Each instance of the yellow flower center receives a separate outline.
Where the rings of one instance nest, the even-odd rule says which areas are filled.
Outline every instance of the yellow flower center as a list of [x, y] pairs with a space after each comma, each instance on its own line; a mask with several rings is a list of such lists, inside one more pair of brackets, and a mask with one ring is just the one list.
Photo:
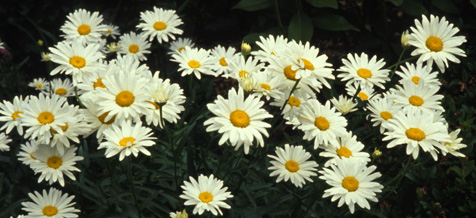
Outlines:
[[[68, 128], [68, 124], [66, 123], [63, 125], [58, 125], [58, 127], [60, 127], [64, 133]], [[58, 134], [58, 132], [52, 128], [51, 127], [51, 131], [56, 134]]]
[[198, 61], [194, 60], [192, 60], [188, 62], [189, 67], [193, 68], [197, 68], [201, 66], [201, 65]]
[[57, 214], [58, 213], [58, 209], [54, 206], [48, 205], [49, 206], [45, 206], [42, 211], [45, 216], [51, 217]]
[[296, 162], [292, 160], [290, 160], [285, 163], [285, 168], [290, 172], [297, 172], [299, 169], [299, 164]]
[[239, 72], [239, 77], [242, 78], [247, 78], [247, 75], [250, 73], [244, 70], [243, 70]]
[[225, 59], [225, 57], [222, 57], [219, 61], [220, 65], [223, 66], [228, 66], [228, 64]]
[[304, 69], [310, 70], [314, 70], [315, 69], [313, 65], [309, 60], [302, 58], [301, 57], [298, 61], [299, 63], [299, 60], [302, 60], [305, 66], [304, 65]]
[[151, 104], [155, 107], [156, 110], [160, 109], [160, 106], [156, 103], [152, 101], [146, 101]]
[[96, 82], [93, 83], [93, 87], [96, 88], [106, 88], [106, 87], [103, 83], [101, 78], [98, 78]]
[[30, 155], [31, 159], [36, 160], [38, 160], [31, 154], [36, 153], [38, 152], [34, 151], [30, 153]]
[[421, 106], [424, 102], [422, 98], [418, 96], [412, 96], [409, 98], [409, 102], [413, 105], [416, 106]]
[[166, 29], [167, 25], [163, 22], [158, 21], [160, 22], [155, 22], [153, 26], [155, 30], [160, 31]]
[[273, 52], [270, 53], [270, 54], [275, 56], [277, 55]]
[[296, 78], [296, 74], [297, 70], [292, 70], [292, 66], [290, 65], [284, 68], [284, 73], [287, 79], [292, 80], [296, 81], [294, 80], [296, 80], [295, 76]]
[[88, 35], [90, 33], [91, 29], [89, 25], [83, 24], [79, 26], [78, 29], [78, 33], [81, 35]]
[[420, 141], [426, 138], [426, 136], [424, 132], [418, 128], [411, 128], [407, 130], [406, 131], [405, 133], [408, 138], [416, 141]]
[[383, 118], [385, 120], [392, 119], [393, 117], [391, 113], [387, 111], [382, 111], [380, 114], [381, 118]]
[[132, 146], [134, 144], [135, 140], [135, 138], [131, 137], [126, 137], [124, 138], [119, 141], [119, 145], [124, 147], [127, 146]]
[[430, 36], [426, 41], [426, 45], [428, 48], [429, 49], [434, 52], [438, 52], [442, 50], [443, 46], [443, 43], [441, 39], [437, 37], [433, 36]]
[[123, 91], [119, 93], [118, 93], [116, 97], [116, 102], [119, 106], [123, 107], [127, 107], [131, 105], [132, 105], [133, 101], [134, 103], [135, 98], [133, 94], [129, 91]]
[[178, 52], [180, 52], [184, 50], [186, 48], [184, 47], [180, 47], [178, 50]]
[[61, 158], [61, 157], [56, 156], [52, 156], [48, 158], [47, 163], [48, 167], [55, 169], [57, 169], [61, 166], [63, 162]]
[[129, 52], [134, 54], [138, 52], [139, 50], [139, 46], [135, 44], [131, 44], [133, 45], [130, 45], [128, 51], [129, 49]]
[[236, 127], [240, 127], [243, 128], [248, 126], [250, 122], [250, 121], [249, 117], [247, 113], [241, 110], [234, 110], [230, 115], [230, 120], [232, 124]]
[[38, 121], [42, 124], [48, 124], [53, 122], [54, 120], [54, 116], [51, 112], [45, 111], [46, 112], [41, 112], [38, 116]]
[[38, 84], [37, 83], [36, 88], [41, 89], [43, 87], [42, 84]]
[[343, 157], [350, 158], [348, 157], [352, 156], [352, 152], [346, 147], [342, 147], [336, 150], [338, 156], [342, 158]]
[[98, 115], [98, 119], [102, 122], [100, 123], [107, 124], [112, 124], [115, 120], [116, 115], [115, 115], [107, 121], [105, 121], [105, 119], [110, 111], [108, 112], [106, 112], [99, 116]]
[[81, 68], [85, 66], [86, 62], [84, 58], [78, 56], [74, 56], [70, 58], [70, 64], [77, 68]]
[[358, 187], [359, 183], [357, 179], [351, 176], [347, 177], [345, 177], [342, 182], [342, 186], [350, 192], [352, 192], [358, 189]]
[[370, 70], [364, 68], [360, 68], [362, 69], [357, 70], [357, 74], [361, 77], [365, 79], [373, 77], [372, 76], [372, 74]]
[[208, 203], [212, 201], [213, 199], [213, 197], [211, 193], [207, 192], [203, 192], [199, 194], [199, 199], [204, 203]]
[[329, 121], [324, 117], [320, 116], [322, 117], [317, 117], [315, 120], [315, 126], [319, 128], [319, 129], [323, 131], [328, 129], [330, 125]]
[[360, 98], [365, 101], [368, 100], [368, 95], [363, 92], [359, 92], [358, 94], [359, 98]]
[[299, 99], [294, 97], [295, 96], [290, 96], [292, 97], [289, 97], [288, 101], [289, 105], [296, 107], [298, 107], [300, 105], [300, 101]]
[[18, 118], [22, 118], [21, 117], [19, 114], [24, 112], [20, 111], [17, 111], [15, 112], [10, 116], [14, 119], [12, 120], [14, 120]]
[[105, 32], [109, 34], [112, 33], [112, 30], [109, 29]]
[[261, 84], [260, 86], [261, 88], [267, 90], [268, 92], [271, 88], [269, 85], [265, 84]]
[[419, 83], [420, 77], [414, 76], [413, 76], [411, 80], [416, 84], [418, 85]]
[[63, 95], [67, 94], [67, 90], [63, 88], [58, 88], [57, 90], [56, 88], [55, 94], [59, 95]]

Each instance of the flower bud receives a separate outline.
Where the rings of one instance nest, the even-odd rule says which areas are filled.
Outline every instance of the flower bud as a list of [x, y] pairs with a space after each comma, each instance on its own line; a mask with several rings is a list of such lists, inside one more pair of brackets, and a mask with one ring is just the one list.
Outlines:
[[408, 43], [410, 39], [408, 37], [409, 33], [407, 29], [406, 31], [403, 32], [401, 38], [401, 43], [402, 47], [406, 48], [410, 47], [410, 44]]

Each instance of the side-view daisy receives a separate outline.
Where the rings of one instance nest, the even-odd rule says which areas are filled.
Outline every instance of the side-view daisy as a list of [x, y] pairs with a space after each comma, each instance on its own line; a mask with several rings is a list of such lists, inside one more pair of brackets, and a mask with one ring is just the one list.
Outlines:
[[234, 196], [228, 191], [228, 188], [223, 186], [223, 181], [216, 178], [215, 179], [213, 174], [208, 177], [202, 174], [198, 178], [198, 183], [193, 177], [189, 177], [190, 182], [185, 180], [183, 186], [182, 184], [183, 194], [179, 197], [186, 200], [185, 206], [194, 205], [193, 214], [197, 214], [201, 215], [206, 211], [210, 211], [213, 215], [217, 216], [218, 214], [223, 215], [223, 214], [220, 208], [230, 209], [231, 208], [225, 201]]
[[448, 65], [448, 60], [455, 63], [460, 63], [459, 59], [456, 56], [466, 57], [465, 51], [457, 47], [466, 42], [465, 36], [454, 36], [459, 32], [458, 28], [448, 22], [445, 17], [439, 18], [438, 16], [430, 15], [430, 20], [424, 15], [422, 15], [422, 21], [415, 19], [415, 27], [410, 27], [411, 31], [409, 44], [417, 48], [410, 54], [413, 56], [420, 56], [417, 62], [427, 62], [427, 65], [432, 66], [434, 61], [443, 74]]
[[36, 89], [37, 90], [42, 91], [46, 90], [47, 92], [49, 89], [49, 85], [48, 81], [47, 81], [43, 78], [35, 78], [33, 81], [28, 84], [28, 86]]
[[[449, 133], [450, 138], [450, 142], [445, 142], [444, 146], [447, 148], [449, 154], [450, 154], [457, 157], [465, 157], [466, 155], [462, 154], [464, 153], [459, 152], [459, 150], [467, 147], [467, 145], [462, 143], [462, 138], [458, 138], [459, 132], [460, 134], [461, 129], [458, 129]], [[443, 155], [447, 155], [445, 154], [447, 153], [442, 150]]]
[[383, 187], [380, 183], [373, 181], [382, 175], [378, 172], [373, 172], [376, 170], [376, 166], [372, 166], [368, 167], [363, 163], [346, 158], [344, 159], [336, 159], [336, 164], [330, 165], [330, 168], [323, 168], [323, 170], [318, 172], [322, 174], [319, 178], [325, 181], [331, 188], [325, 190], [323, 197], [326, 198], [332, 196], [331, 201], [333, 202], [339, 199], [338, 207], [341, 207], [345, 202], [352, 214], [354, 213], [356, 204], [362, 208], [370, 209], [369, 201], [377, 202], [378, 200], [375, 194], [382, 192]]
[[8, 138], [8, 136], [4, 133], [2, 132], [0, 135], [0, 151], [9, 151], [10, 149], [10, 147], [8, 145], [12, 140]]
[[35, 190], [34, 194], [30, 193], [28, 194], [32, 201], [22, 202], [23, 210], [29, 213], [28, 214], [27, 217], [32, 218], [36, 218], [53, 217], [57, 218], [64, 217], [73, 218], [78, 217], [78, 213], [80, 213], [80, 210], [73, 207], [75, 204], [73, 200], [75, 196], [73, 195], [69, 196], [67, 193], [63, 194], [62, 191], [54, 188], [50, 188], [49, 191], [43, 190], [42, 194], [36, 191]]
[[264, 109], [262, 109], [264, 102], [255, 97], [250, 95], [245, 100], [243, 88], [236, 91], [233, 87], [228, 93], [228, 99], [224, 99], [221, 95], [212, 103], [207, 104], [208, 109], [216, 116], [205, 121], [203, 125], [208, 126], [206, 130], [207, 132], [216, 131], [221, 134], [223, 134], [219, 141], [219, 145], [223, 145], [225, 142], [229, 141], [236, 151], [243, 145], [245, 154], [249, 154], [249, 149], [253, 144], [254, 139], [256, 139], [259, 146], [264, 147], [263, 135], [268, 136], [268, 133], [266, 129], [272, 126], [262, 120], [273, 117]]
[[184, 22], [180, 19], [175, 10], [165, 10], [154, 6], [153, 11], [146, 11], [140, 13], [141, 20], [142, 22], [136, 26], [144, 32], [145, 36], [149, 37], [149, 41], [153, 41], [154, 38], [157, 38], [158, 42], [162, 44], [162, 41], [168, 42], [169, 38], [175, 40], [175, 35], [181, 35], [183, 32], [183, 30], [176, 28]]
[[24, 100], [22, 96], [15, 96], [13, 103], [5, 100], [3, 102], [0, 102], [0, 122], [5, 122], [5, 123], [0, 129], [1, 130], [5, 130], [6, 134], [10, 133], [15, 126], [19, 135], [23, 135], [23, 127], [21, 122], [21, 118], [23, 113], [23, 106], [24, 102], [28, 102], [29, 98], [28, 95]]
[[301, 188], [307, 181], [312, 182], [311, 176], [317, 176], [317, 169], [318, 165], [315, 161], [309, 160], [311, 158], [311, 154], [304, 149], [303, 146], [296, 146], [285, 144], [284, 149], [279, 147], [276, 148], [276, 156], [270, 155], [267, 156], [271, 159], [270, 163], [273, 165], [267, 169], [272, 170], [270, 177], [278, 176], [276, 181], [277, 183], [283, 180], [286, 181], [290, 180], [297, 187]]

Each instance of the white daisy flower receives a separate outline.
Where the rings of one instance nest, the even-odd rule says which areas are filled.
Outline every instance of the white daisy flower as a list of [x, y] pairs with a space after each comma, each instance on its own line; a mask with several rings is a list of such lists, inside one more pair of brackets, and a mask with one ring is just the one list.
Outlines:
[[76, 167], [76, 162], [85, 159], [81, 156], [77, 156], [76, 153], [77, 148], [74, 146], [65, 149], [64, 154], [60, 154], [57, 149], [46, 144], [39, 144], [36, 153], [30, 154], [35, 157], [39, 162], [33, 162], [29, 165], [35, 172], [35, 174], [41, 173], [41, 174], [38, 180], [38, 183], [42, 182], [43, 180], [48, 181], [50, 185], [55, 182], [59, 182], [61, 186], [65, 186], [64, 178], [66, 176], [73, 180], [77, 180], [76, 179], [73, 173], [75, 171], [80, 172], [81, 170]]
[[64, 25], [59, 29], [64, 33], [63, 37], [68, 41], [72, 42], [77, 41], [81, 42], [83, 45], [86, 44], [97, 42], [101, 39], [101, 33], [107, 30], [105, 25], [101, 24], [104, 18], [97, 12], [92, 13], [84, 9], [78, 9], [71, 13], [67, 17], [68, 19]]
[[215, 179], [213, 174], [208, 177], [201, 174], [198, 178], [198, 183], [193, 177], [189, 177], [190, 182], [185, 180], [183, 186], [182, 184], [183, 194], [179, 197], [186, 200], [185, 205], [195, 205], [193, 212], [193, 214], [197, 214], [201, 215], [206, 211], [210, 211], [213, 215], [217, 216], [218, 214], [223, 215], [223, 214], [220, 208], [230, 209], [231, 208], [225, 201], [234, 196], [228, 191], [228, 188], [223, 186], [223, 181], [216, 178]]
[[234, 61], [230, 63], [230, 73], [228, 74], [224, 73], [222, 76], [226, 78], [231, 77], [237, 80], [248, 78], [253, 74], [263, 70], [264, 66], [264, 64], [263, 63], [259, 63], [257, 59], [255, 59], [251, 56], [250, 56], [245, 60], [244, 56], [240, 54]]
[[274, 99], [279, 98], [282, 92], [280, 89], [280, 85], [282, 84], [281, 78], [279, 77], [274, 77], [272, 73], [268, 71], [264, 71], [258, 72], [251, 74], [252, 79], [255, 84], [256, 82], [256, 86], [254, 86], [253, 94], [251, 94], [260, 98], [264, 96], [268, 101], [272, 98]]
[[187, 218], [189, 217], [188, 214], [185, 209], [182, 211], [170, 212], [170, 218]]
[[402, 108], [404, 112], [416, 109], [424, 110], [429, 113], [433, 113], [433, 111], [439, 111], [444, 112], [445, 110], [441, 105], [441, 101], [444, 97], [443, 95], [435, 94], [439, 91], [439, 86], [428, 86], [422, 81], [415, 85], [411, 80], [403, 81], [403, 86], [397, 86], [396, 89], [392, 89], [395, 106]]
[[72, 74], [73, 78], [73, 84], [75, 85], [80, 82], [88, 79], [94, 72], [98, 71], [98, 68], [102, 67], [102, 63], [98, 60], [104, 58], [103, 54], [99, 50], [99, 44], [90, 44], [85, 47], [78, 41], [75, 41], [71, 44], [63, 41], [58, 43], [55, 47], [50, 47], [49, 49], [51, 52], [51, 61], [61, 65], [51, 71], [50, 75], [55, 75], [59, 73], [63, 73], [67, 75]]
[[74, 107], [67, 104], [66, 99], [57, 95], [48, 96], [46, 97], [40, 93], [39, 97], [31, 96], [28, 103], [24, 104], [24, 108], [22, 116], [22, 125], [29, 127], [25, 132], [24, 137], [38, 140], [39, 142], [48, 144], [52, 136], [52, 129], [62, 135], [63, 133], [61, 126], [65, 124], [75, 113]]
[[147, 36], [142, 33], [143, 34], [136, 34], [135, 32], [131, 32], [125, 34], [121, 36], [119, 42], [118, 41], [119, 49], [118, 53], [126, 56], [130, 56], [135, 57], [133, 58], [140, 61], [144, 61], [148, 58], [144, 55], [151, 53], [149, 50], [151, 45], [147, 40]]
[[69, 118], [69, 120], [59, 127], [62, 129], [63, 134], [60, 134], [54, 130], [52, 130], [53, 134], [53, 137], [50, 144], [51, 146], [56, 148], [60, 154], [64, 154], [64, 149], [70, 147], [70, 141], [79, 144], [80, 142], [78, 136], [84, 135], [90, 132], [90, 126], [83, 119], [82, 114], [78, 112], [79, 107], [74, 107], [74, 116]]
[[47, 81], [43, 78], [35, 78], [33, 81], [28, 84], [28, 86], [37, 89], [35, 90], [44, 91], [48, 91], [49, 89], [49, 85], [48, 81]]
[[[363, 101], [367, 101], [373, 97], [376, 94], [374, 89], [370, 86], [362, 86], [360, 87], [356, 84], [351, 84], [353, 85], [346, 86], [346, 91], [348, 96], [349, 95], [351, 97], [357, 96], [358, 97]], [[357, 92], [358, 90], [358, 94]]]
[[64, 217], [73, 218], [78, 217], [78, 213], [81, 211], [72, 206], [76, 203], [71, 201], [76, 197], [73, 195], [70, 196], [66, 193], [62, 195], [62, 191], [54, 188], [50, 188], [48, 192], [44, 189], [42, 195], [35, 190], [34, 194], [30, 193], [28, 194], [32, 201], [22, 202], [23, 210], [28, 212], [28, 218], [46, 218], [44, 217], [60, 218]]
[[391, 140], [386, 147], [392, 148], [398, 145], [406, 145], [406, 151], [407, 155], [412, 155], [414, 159], [418, 158], [420, 146], [424, 152], [429, 152], [435, 161], [437, 160], [437, 152], [436, 148], [438, 148], [444, 152], [448, 152], [448, 149], [443, 145], [447, 142], [451, 142], [446, 126], [442, 123], [434, 119], [434, 114], [431, 112], [419, 110], [410, 110], [406, 114], [401, 111], [395, 115], [393, 119], [384, 124], [388, 132], [384, 132], [385, 136], [382, 140], [387, 141]]
[[119, 122], [120, 120], [116, 121], [116, 115], [113, 116], [109, 119], [105, 119], [110, 112], [100, 113], [99, 110], [99, 106], [94, 99], [86, 98], [81, 98], [81, 100], [86, 109], [80, 109], [79, 112], [83, 118], [88, 124], [90, 128], [88, 133], [84, 134], [84, 137], [87, 137], [95, 131], [97, 131], [96, 136], [99, 142], [103, 140], [104, 135], [103, 134], [104, 130], [110, 128], [114, 122]]
[[121, 35], [120, 34], [119, 27], [115, 25], [111, 24], [105, 24], [106, 31], [102, 32], [103, 36], [110, 37], [115, 40], [117, 36]]
[[354, 108], [357, 106], [357, 102], [354, 101], [346, 96], [340, 94], [337, 100], [335, 97], [330, 100], [334, 107], [338, 110], [344, 115], [346, 114], [357, 110], [357, 108]]
[[270, 177], [278, 176], [276, 183], [277, 183], [283, 180], [286, 182], [289, 180], [297, 187], [301, 188], [306, 183], [306, 179], [309, 183], [314, 181], [309, 177], [313, 176], [317, 176], [317, 169], [318, 165], [315, 161], [309, 160], [311, 158], [311, 154], [304, 149], [303, 146], [296, 146], [285, 144], [284, 149], [279, 147], [276, 148], [276, 156], [270, 155], [267, 156], [271, 159], [270, 163], [273, 165], [267, 169], [272, 170]]
[[178, 71], [182, 71], [181, 76], [189, 75], [193, 73], [198, 79], [201, 79], [201, 74], [216, 76], [215, 72], [211, 68], [213, 63], [213, 59], [208, 55], [210, 55], [210, 51], [200, 48], [193, 48], [187, 47], [182, 51], [172, 55], [172, 61], [179, 63], [179, 67]]
[[324, 165], [326, 168], [332, 164], [336, 164], [336, 160], [339, 159], [351, 158], [353, 161], [357, 161], [366, 164], [370, 161], [370, 157], [369, 153], [362, 151], [365, 147], [361, 142], [357, 140], [356, 136], [349, 133], [341, 137], [337, 137], [337, 144], [325, 147], [324, 146], [325, 151], [320, 152], [319, 156], [331, 158]]
[[445, 155], [448, 153], [454, 156], [459, 157], [465, 157], [467, 156], [460, 152], [459, 151], [459, 150], [467, 147], [467, 145], [462, 143], [462, 138], [458, 138], [459, 132], [460, 134], [461, 129], [458, 129], [449, 133], [450, 139], [450, 141], [449, 142], [445, 142], [444, 146], [447, 148], [448, 152], [446, 152], [442, 150], [443, 155]]
[[281, 113], [286, 121], [286, 124], [293, 125], [295, 128], [301, 124], [299, 120], [302, 116], [303, 105], [312, 98], [307, 93], [298, 89], [293, 92], [291, 96], [289, 96], [289, 92], [287, 93], [281, 93], [279, 98], [274, 98], [274, 101], [269, 104], [275, 106], [281, 108], [286, 100], [287, 100], [286, 104], [284, 108]]
[[70, 80], [67, 78], [63, 80], [59, 78], [55, 79], [54, 78], [51, 82], [51, 89], [52, 93], [63, 97], [68, 97], [73, 96], [75, 95], [74, 90], [74, 88]]
[[342, 81], [347, 81], [347, 86], [355, 83], [360, 86], [377, 86], [383, 89], [385, 89], [384, 83], [391, 80], [388, 76], [390, 71], [391, 70], [386, 69], [382, 69], [385, 64], [384, 59], [377, 60], [377, 56], [373, 56], [370, 60], [367, 54], [363, 53], [359, 56], [358, 54], [348, 54], [347, 59], [343, 59], [342, 61], [344, 65], [339, 68], [340, 74], [336, 77], [342, 78]]
[[384, 133], [385, 129], [383, 123], [387, 123], [390, 119], [393, 119], [393, 116], [402, 108], [398, 106], [396, 106], [393, 102], [393, 100], [386, 97], [382, 98], [374, 98], [368, 101], [367, 109], [372, 113], [367, 116], [367, 120], [370, 116], [371, 122], [372, 122], [374, 127], [380, 125], [380, 133]]
[[96, 89], [97, 96], [99, 107], [98, 114], [108, 113], [105, 119], [108, 122], [112, 117], [116, 116], [116, 119], [122, 120], [125, 119], [132, 119], [139, 121], [141, 115], [147, 113], [147, 108], [152, 108], [151, 104], [146, 101], [151, 101], [151, 97], [147, 93], [143, 84], [146, 84], [146, 79], [137, 75], [133, 72], [126, 72], [121, 70], [114, 74], [108, 74], [102, 82], [108, 88]]
[[4, 133], [2, 132], [0, 135], [0, 151], [9, 151], [10, 149], [9, 145], [8, 145], [12, 140], [8, 138], [8, 136]]
[[139, 61], [131, 56], [125, 55], [124, 56], [118, 55], [117, 58], [110, 61], [108, 67], [106, 74], [113, 74], [120, 70], [135, 74], [142, 77], [146, 77], [152, 74], [149, 68], [146, 64], [143, 64]]
[[195, 45], [190, 38], [186, 38], [179, 37], [177, 40], [170, 42], [170, 51], [167, 53], [171, 55], [174, 54], [179, 53], [185, 49], [187, 47], [194, 48], [195, 46]]
[[417, 48], [410, 54], [413, 56], [420, 56], [417, 62], [427, 62], [427, 65], [432, 66], [434, 61], [443, 74], [448, 65], [448, 60], [455, 63], [460, 63], [459, 59], [456, 56], [466, 57], [465, 51], [457, 47], [466, 42], [465, 36], [455, 36], [455, 34], [459, 32], [458, 28], [448, 22], [445, 17], [439, 18], [438, 16], [430, 15], [430, 20], [424, 15], [422, 15], [422, 21], [415, 19], [415, 27], [410, 27], [412, 32], [409, 36], [409, 44]]
[[345, 203], [353, 215], [356, 203], [360, 207], [370, 210], [370, 205], [368, 201], [377, 202], [376, 193], [382, 193], [383, 186], [380, 183], [373, 181], [382, 175], [378, 172], [374, 172], [377, 168], [374, 166], [366, 167], [365, 164], [348, 158], [344, 159], [336, 159], [336, 164], [330, 165], [330, 168], [324, 168], [319, 173], [323, 175], [318, 178], [326, 181], [326, 183], [332, 187], [324, 191], [324, 198], [332, 196], [331, 201], [333, 202], [339, 199], [338, 206], [339, 208]]
[[136, 158], [140, 152], [150, 157], [151, 153], [144, 147], [149, 147], [154, 145], [157, 143], [154, 141], [157, 137], [152, 137], [152, 129], [147, 127], [143, 127], [141, 122], [134, 124], [129, 120], [127, 121], [123, 120], [119, 125], [113, 124], [111, 128], [104, 130], [105, 141], [100, 143], [98, 149], [106, 149], [105, 156], [109, 158], [118, 154], [119, 154], [119, 160], [122, 161], [125, 156], [130, 156], [132, 153]]
[[47, 62], [51, 61], [51, 59], [50, 54], [52, 53], [45, 52], [41, 52], [41, 61], [43, 62]]
[[38, 146], [36, 141], [35, 140], [32, 140], [25, 142], [25, 144], [21, 144], [20, 148], [20, 152], [18, 154], [18, 159], [24, 164], [30, 166], [33, 164], [35, 164], [40, 161], [35, 157], [32, 155], [35, 153], [37, 153]]
[[2, 102], [0, 102], [0, 122], [5, 122], [5, 123], [0, 129], [1, 130], [5, 130], [6, 134], [10, 133], [15, 126], [19, 135], [23, 135], [23, 128], [21, 120], [22, 120], [23, 108], [26, 101], [27, 103], [29, 99], [28, 95], [24, 100], [22, 96], [15, 96], [13, 103], [9, 101], [4, 100], [2, 104]]
[[249, 149], [253, 144], [255, 138], [259, 146], [264, 147], [264, 141], [262, 135], [268, 137], [268, 133], [266, 129], [272, 126], [262, 120], [273, 117], [267, 111], [261, 108], [265, 104], [257, 98], [251, 95], [244, 99], [244, 92], [241, 88], [236, 92], [234, 88], [228, 91], [228, 99], [224, 99], [221, 95], [213, 103], [207, 104], [208, 109], [216, 116], [205, 121], [203, 125], [208, 126], [206, 130], [207, 132], [216, 131], [221, 134], [223, 134], [219, 141], [219, 145], [223, 145], [225, 142], [229, 141], [236, 151], [243, 145], [245, 154], [249, 154]]
[[337, 140], [336, 137], [341, 136], [347, 134], [345, 127], [347, 126], [347, 121], [340, 112], [336, 111], [336, 109], [330, 106], [330, 102], [327, 100], [325, 105], [320, 104], [316, 99], [311, 99], [303, 106], [302, 113], [302, 117], [300, 120], [301, 124], [298, 128], [302, 130], [305, 134], [303, 138], [304, 139], [309, 141], [314, 139], [314, 149], [318, 149], [319, 145], [328, 146], [331, 144], [337, 144]]
[[163, 80], [159, 78], [159, 72], [156, 72], [150, 82], [148, 86], [148, 92], [152, 99], [149, 103], [151, 103], [155, 108], [147, 110], [146, 117], [147, 125], [153, 123], [154, 127], [158, 125], [163, 129], [162, 118], [170, 123], [177, 123], [177, 120], [181, 118], [178, 114], [185, 110], [184, 105], [186, 98], [183, 94], [183, 91], [178, 84], [171, 84], [169, 79]]
[[231, 67], [230, 64], [235, 61], [236, 61], [239, 56], [239, 53], [237, 53], [235, 48], [231, 47], [226, 48], [220, 45], [217, 45], [211, 52], [211, 56], [213, 59], [213, 63], [211, 67], [216, 73], [216, 75], [223, 75], [221, 74], [229, 75], [231, 71]]
[[251, 55], [256, 56], [254, 57], [262, 62], [269, 62], [269, 58], [273, 56], [277, 56], [277, 53], [279, 56], [279, 51], [282, 51], [282, 47], [287, 46], [288, 40], [288, 39], [281, 35], [277, 36], [276, 38], [272, 35], [270, 35], [266, 38], [260, 35], [260, 41], [256, 41], [256, 45], [260, 46], [260, 50], [251, 52]]
[[165, 10], [154, 6], [154, 11], [149, 11], [141, 12], [140, 15], [142, 22], [136, 26], [144, 32], [145, 36], [148, 36], [151, 43], [155, 37], [158, 41], [160, 43], [169, 41], [169, 38], [175, 41], [175, 35], [181, 35], [183, 32], [183, 30], [176, 28], [184, 22], [180, 19], [175, 10]]
[[400, 68], [404, 72], [396, 71], [396, 74], [400, 76], [402, 79], [398, 82], [402, 85], [404, 80], [410, 80], [417, 85], [419, 84], [419, 81], [424, 81], [425, 85], [432, 86], [438, 86], [438, 88], [441, 84], [438, 79], [437, 76], [438, 72], [437, 71], [431, 72], [432, 71], [432, 67], [428, 65], [423, 65], [423, 63], [419, 62], [415, 65], [407, 62], [406, 67], [402, 65]]

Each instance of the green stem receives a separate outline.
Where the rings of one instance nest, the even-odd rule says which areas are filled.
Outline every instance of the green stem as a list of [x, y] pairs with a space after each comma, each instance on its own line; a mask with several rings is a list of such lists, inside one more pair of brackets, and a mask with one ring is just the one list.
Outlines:
[[284, 29], [281, 19], [279, 9], [277, 0], [274, 0], [275, 9], [277, 20], [282, 32], [284, 33], [285, 32]]
[[288, 99], [286, 99], [280, 110], [280, 112], [283, 111], [283, 110], [288, 102], [289, 98], [290, 97], [291, 97], [293, 92], [294, 92], [297, 87], [297, 86], [299, 83], [301, 79], [298, 79], [292, 88], [290, 93]]
[[390, 78], [392, 78], [395, 73], [395, 72], [397, 68], [401, 62], [400, 62], [406, 50], [406, 47], [403, 47], [403, 49], [396, 64], [394, 64], [394, 67], [391, 74]]
[[402, 171], [395, 177], [393, 178], [384, 185], [385, 186], [387, 186], [397, 180], [397, 183], [393, 186], [392, 190], [387, 193], [382, 199], [384, 199], [390, 195], [398, 186], [403, 178], [408, 169], [409, 169], [410, 165], [413, 165], [413, 159], [414, 158], [410, 157]]
[[[133, 194], [133, 197], [135, 205], [138, 211], [139, 218], [142, 218], [142, 216], [139, 202], [138, 201], [137, 193], [135, 187], [133, 180], [132, 170], [132, 166], [130, 158], [132, 157], [128, 157], [126, 158], [127, 172], [125, 173], [129, 183], [130, 183], [131, 190]], [[124, 171], [124, 167], [122, 163], [121, 165], [123, 168]]]

